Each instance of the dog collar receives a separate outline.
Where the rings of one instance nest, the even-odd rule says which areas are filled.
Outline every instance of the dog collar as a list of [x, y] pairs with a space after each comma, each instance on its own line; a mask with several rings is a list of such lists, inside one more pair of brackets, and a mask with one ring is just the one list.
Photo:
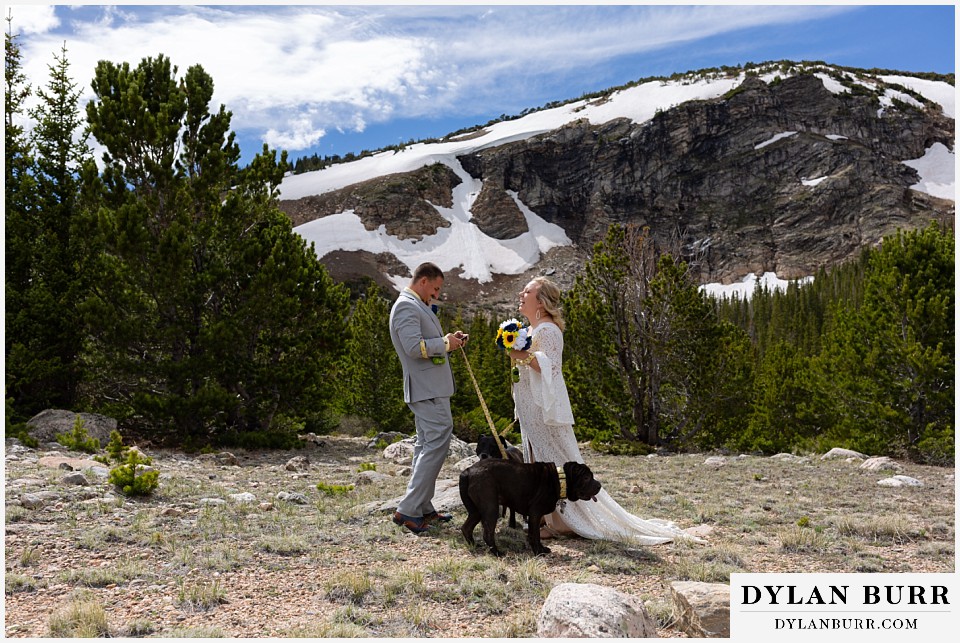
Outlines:
[[558, 466], [557, 469], [560, 487], [559, 498], [561, 500], [567, 499], [567, 487], [566, 483], [565, 474], [563, 468]]

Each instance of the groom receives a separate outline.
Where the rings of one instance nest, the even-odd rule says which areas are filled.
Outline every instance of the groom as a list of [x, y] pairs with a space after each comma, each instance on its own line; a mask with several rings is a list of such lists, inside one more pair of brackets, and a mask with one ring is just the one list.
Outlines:
[[455, 386], [447, 353], [458, 349], [466, 343], [468, 336], [460, 331], [444, 335], [439, 320], [429, 304], [438, 298], [445, 277], [437, 265], [428, 262], [417, 267], [408, 287], [404, 288], [392, 308], [389, 322], [391, 339], [402, 365], [404, 384], [404, 400], [415, 416], [416, 440], [412, 463], [413, 468], [406, 494], [397, 507], [392, 521], [417, 534], [427, 531], [429, 524], [438, 520], [447, 523], [453, 516], [438, 513], [432, 503], [436, 481], [448, 451], [453, 426], [450, 402]]

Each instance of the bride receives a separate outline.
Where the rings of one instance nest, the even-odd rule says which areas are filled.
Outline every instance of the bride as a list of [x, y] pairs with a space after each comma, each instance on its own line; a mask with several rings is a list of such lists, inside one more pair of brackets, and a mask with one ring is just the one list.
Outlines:
[[[519, 382], [514, 385], [515, 415], [519, 421], [525, 462], [553, 462], [559, 466], [568, 461], [584, 462], [578, 447], [572, 426], [574, 420], [562, 372], [563, 331], [564, 323], [559, 307], [560, 288], [546, 277], [537, 277], [527, 284], [519, 296], [519, 312], [528, 320], [532, 333], [532, 343], [528, 351], [511, 351], [510, 356], [518, 366]], [[685, 533], [668, 521], [640, 519], [624, 510], [605, 490], [601, 490], [596, 502], [566, 503], [562, 513], [557, 511], [547, 516], [541, 528], [541, 538], [564, 534], [576, 534], [586, 538], [621, 541], [644, 545], [660, 544], [680, 538], [699, 540]]]

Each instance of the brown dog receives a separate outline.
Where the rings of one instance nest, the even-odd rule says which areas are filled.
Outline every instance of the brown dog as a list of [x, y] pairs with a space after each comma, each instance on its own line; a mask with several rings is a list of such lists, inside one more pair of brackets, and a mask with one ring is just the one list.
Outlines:
[[502, 555], [496, 546], [495, 535], [499, 504], [528, 516], [528, 542], [535, 555], [549, 554], [550, 550], [541, 544], [539, 528], [541, 518], [554, 511], [559, 500], [564, 499], [571, 501], [594, 498], [601, 488], [587, 465], [569, 461], [563, 465], [562, 470], [565, 479], [566, 497], [562, 498], [560, 474], [555, 464], [547, 462], [525, 464], [503, 459], [488, 458], [475, 463], [460, 474], [459, 483], [461, 499], [469, 514], [461, 530], [467, 542], [474, 546], [473, 532], [476, 525], [482, 521], [484, 541], [496, 556]]

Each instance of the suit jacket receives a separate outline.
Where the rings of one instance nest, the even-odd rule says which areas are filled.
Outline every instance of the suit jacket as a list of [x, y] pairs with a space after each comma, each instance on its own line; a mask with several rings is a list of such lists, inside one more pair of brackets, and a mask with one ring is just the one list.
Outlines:
[[[448, 397], [453, 395], [455, 388], [452, 372], [443, 337], [443, 333], [439, 320], [432, 310], [413, 291], [403, 290], [392, 307], [389, 321], [391, 340], [402, 364], [404, 401], [410, 403], [438, 397]], [[431, 357], [445, 357], [443, 364], [434, 364]]]

